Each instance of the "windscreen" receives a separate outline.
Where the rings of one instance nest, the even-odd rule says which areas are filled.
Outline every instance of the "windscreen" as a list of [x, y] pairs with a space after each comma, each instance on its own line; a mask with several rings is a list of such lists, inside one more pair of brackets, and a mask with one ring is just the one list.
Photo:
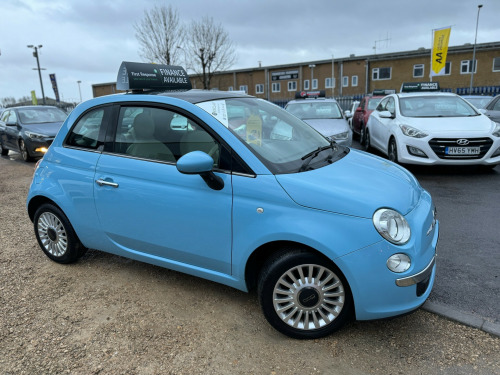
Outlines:
[[302, 103], [291, 103], [287, 105], [286, 110], [294, 115], [299, 118], [304, 120], [309, 119], [338, 119], [343, 118], [339, 107], [337, 103], [333, 102], [317, 101], [307, 100]]
[[440, 96], [438, 95], [434, 96], [429, 95], [425, 96], [413, 96], [400, 98], [400, 111], [403, 116], [408, 117], [460, 117], [475, 116], [480, 114], [467, 102], [458, 96]]

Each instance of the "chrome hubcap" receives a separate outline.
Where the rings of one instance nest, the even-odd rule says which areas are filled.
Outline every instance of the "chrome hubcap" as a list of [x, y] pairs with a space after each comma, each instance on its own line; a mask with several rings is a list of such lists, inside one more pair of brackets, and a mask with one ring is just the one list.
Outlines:
[[58, 257], [62, 256], [66, 253], [68, 245], [68, 240], [66, 231], [62, 223], [57, 216], [49, 212], [45, 212], [39, 217], [37, 225], [38, 234], [45, 250], [52, 255]]
[[273, 300], [274, 308], [277, 314], [283, 322], [292, 327], [303, 330], [311, 330], [323, 327], [331, 323], [340, 314], [345, 302], [345, 291], [342, 283], [335, 273], [322, 266], [310, 264], [296, 266], [283, 274], [276, 284], [273, 293]]

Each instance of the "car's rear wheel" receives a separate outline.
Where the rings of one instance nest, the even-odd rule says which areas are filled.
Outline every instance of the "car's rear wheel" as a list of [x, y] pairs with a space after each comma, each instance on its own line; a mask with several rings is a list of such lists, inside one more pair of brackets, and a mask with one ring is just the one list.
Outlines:
[[40, 206], [37, 210], [34, 217], [34, 228], [37, 240], [41, 248], [49, 258], [59, 263], [70, 263], [75, 261], [85, 253], [87, 249], [82, 245], [78, 238], [65, 214], [57, 207], [48, 203]]
[[19, 141], [19, 146], [22, 158], [25, 162], [28, 162], [32, 160], [32, 158], [30, 155], [25, 143], [23, 139], [22, 139], [20, 140]]
[[313, 253], [296, 248], [291, 248], [283, 251], [273, 257], [266, 263], [259, 277], [258, 293], [261, 306], [264, 314], [269, 323], [276, 329], [282, 333], [293, 338], [304, 339], [315, 339], [328, 335], [337, 330], [351, 318], [352, 304], [352, 297], [347, 283], [342, 274], [334, 264]]
[[389, 160], [395, 163], [398, 163], [398, 157], [397, 146], [396, 142], [394, 138], [391, 138], [389, 142], [388, 149], [388, 156]]

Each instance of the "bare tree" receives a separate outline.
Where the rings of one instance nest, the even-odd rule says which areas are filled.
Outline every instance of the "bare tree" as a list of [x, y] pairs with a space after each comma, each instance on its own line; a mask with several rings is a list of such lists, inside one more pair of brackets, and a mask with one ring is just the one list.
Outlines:
[[184, 29], [179, 20], [178, 12], [169, 5], [168, 7], [164, 6], [156, 6], [149, 11], [145, 10], [144, 18], [138, 23], [134, 25], [136, 31], [135, 35], [141, 46], [141, 56], [147, 60], [168, 65], [175, 65], [179, 62], [185, 37]]
[[205, 17], [199, 22], [195, 21], [192, 22], [187, 35], [186, 46], [187, 53], [191, 58], [191, 63], [188, 67], [198, 75], [204, 89], [210, 89], [210, 82], [215, 72], [226, 70], [232, 66], [236, 60], [235, 53], [233, 45], [221, 24], [215, 24], [213, 18]]

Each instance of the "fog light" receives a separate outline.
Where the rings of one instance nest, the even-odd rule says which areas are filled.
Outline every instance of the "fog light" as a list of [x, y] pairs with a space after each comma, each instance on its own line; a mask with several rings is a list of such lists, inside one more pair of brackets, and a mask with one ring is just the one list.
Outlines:
[[36, 147], [35, 152], [39, 152], [46, 153], [48, 150], [48, 148], [44, 147], [39, 147], [41, 148], [37, 148]]
[[400, 273], [404, 272], [409, 269], [411, 265], [411, 261], [409, 257], [407, 255], [398, 253], [399, 254], [395, 254], [388, 258], [387, 262], [387, 266], [391, 271], [396, 273]]
[[407, 149], [410, 154], [414, 156], [428, 158], [427, 156], [423, 151], [418, 148], [411, 146], [407, 146]]
[[492, 155], [491, 157], [493, 157], [500, 156], [500, 146]]

